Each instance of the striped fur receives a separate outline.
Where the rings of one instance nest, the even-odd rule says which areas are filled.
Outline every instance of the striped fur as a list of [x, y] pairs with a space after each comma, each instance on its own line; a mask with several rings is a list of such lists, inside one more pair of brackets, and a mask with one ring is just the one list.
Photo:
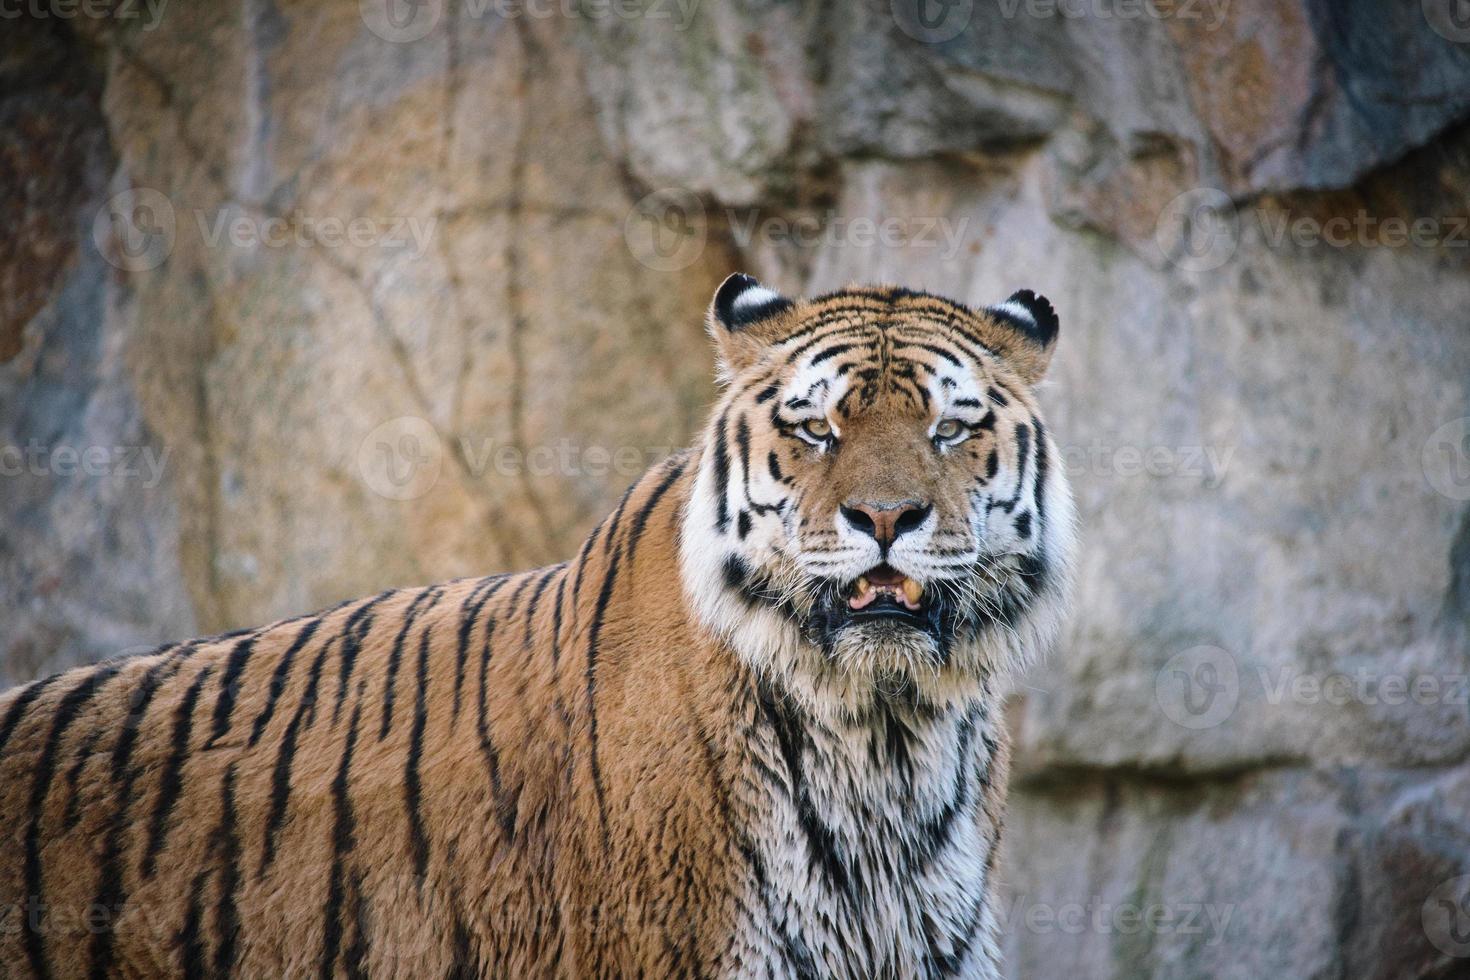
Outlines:
[[[1004, 794], [1007, 749], [998, 704], [1003, 676], [1050, 639], [1066, 592], [1071, 516], [1064, 483], [1030, 393], [1049, 339], [1018, 347], [1028, 326], [903, 291], [858, 290], [797, 304], [764, 290], [736, 304], [735, 284], [711, 314], [729, 383], [700, 445], [661, 464], [636, 483], [570, 562], [535, 571], [386, 592], [311, 615], [70, 671], [0, 695], [0, 805], [13, 845], [0, 850], [0, 963], [11, 975], [78, 976], [995, 976], [991, 880]], [[835, 562], [834, 494], [921, 486], [937, 503], [924, 551], [889, 558], [961, 598], [938, 635], [812, 625], [810, 612], [833, 573], [801, 578], [801, 558]], [[966, 375], [996, 418], [950, 454], [904, 432], [929, 425], [933, 396], [918, 393], [940, 368]], [[796, 398], [791, 385], [852, 376], [864, 382], [830, 412], [853, 442], [830, 457], [794, 441], [772, 409]]]

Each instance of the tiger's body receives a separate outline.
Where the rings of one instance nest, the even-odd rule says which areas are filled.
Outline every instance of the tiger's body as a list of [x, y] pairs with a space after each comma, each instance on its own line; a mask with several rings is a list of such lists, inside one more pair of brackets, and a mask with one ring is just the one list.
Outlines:
[[[1008, 745], [999, 718], [1003, 677], [1052, 638], [1066, 593], [1071, 504], [1031, 398], [1027, 361], [1051, 341], [1016, 347], [1050, 308], [977, 313], [917, 293], [848, 292], [798, 307], [737, 276], [720, 291], [711, 319], [731, 382], [699, 447], [665, 461], [637, 483], [570, 562], [535, 571], [383, 593], [311, 616], [71, 671], [0, 696], [0, 805], [14, 845], [0, 851], [0, 968], [18, 976], [747, 976], [754, 977], [997, 976], [993, 872], [1004, 804]], [[913, 477], [859, 464], [861, 403], [886, 420], [914, 377], [892, 342], [905, 329], [930, 331], [936, 376], [963, 362], [996, 397], [946, 396], [986, 404], [962, 441], [933, 445], [937, 460], [976, 473], [961, 486], [936, 465]], [[847, 408], [828, 403], [832, 447], [791, 439], [776, 407], [814, 400], [813, 377], [828, 396], [861, 391]], [[886, 510], [867, 502], [887, 482], [921, 487], [930, 515], [885, 539]], [[861, 484], [874, 527], [844, 503], [834, 532], [817, 488]]]

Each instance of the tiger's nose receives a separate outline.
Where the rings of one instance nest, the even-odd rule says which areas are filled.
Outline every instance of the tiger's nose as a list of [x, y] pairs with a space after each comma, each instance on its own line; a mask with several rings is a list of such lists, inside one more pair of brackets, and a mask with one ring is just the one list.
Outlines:
[[898, 537], [922, 525], [932, 511], [932, 505], [914, 499], [894, 502], [875, 502], [869, 501], [851, 502], [840, 506], [841, 515], [853, 529], [871, 536], [876, 540], [885, 557], [889, 548]]

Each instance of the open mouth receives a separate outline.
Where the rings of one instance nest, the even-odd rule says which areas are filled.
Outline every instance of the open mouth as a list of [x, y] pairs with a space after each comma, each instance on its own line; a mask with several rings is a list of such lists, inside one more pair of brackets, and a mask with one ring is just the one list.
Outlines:
[[854, 581], [848, 592], [846, 603], [851, 621], [884, 620], [906, 621], [918, 628], [927, 626], [924, 587], [885, 563], [874, 567]]

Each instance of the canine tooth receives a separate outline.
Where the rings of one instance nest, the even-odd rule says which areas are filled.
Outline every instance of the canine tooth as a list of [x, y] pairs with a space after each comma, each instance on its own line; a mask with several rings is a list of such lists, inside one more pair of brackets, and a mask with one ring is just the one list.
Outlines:
[[870, 591], [871, 585], [864, 575], [858, 579], [856, 585], [857, 591], [860, 596]]
[[917, 604], [921, 595], [923, 590], [921, 584], [910, 578], [905, 578], [902, 585], [902, 589], [904, 596], [910, 604]]

